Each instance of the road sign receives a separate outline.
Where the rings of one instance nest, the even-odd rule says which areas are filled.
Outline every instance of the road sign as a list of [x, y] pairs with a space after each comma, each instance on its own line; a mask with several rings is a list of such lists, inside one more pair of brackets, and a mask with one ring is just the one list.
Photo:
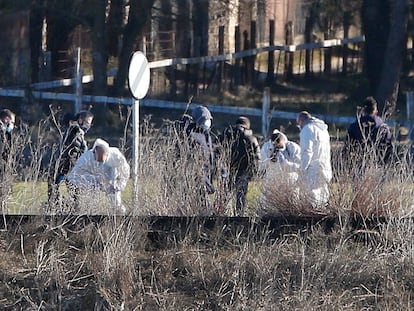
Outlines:
[[144, 98], [146, 95], [149, 87], [150, 79], [150, 71], [147, 59], [145, 55], [142, 52], [138, 51], [132, 55], [129, 67], [128, 78], [128, 83], [129, 89], [133, 97], [138, 100]]
[[128, 83], [129, 89], [133, 97], [136, 99], [133, 106], [133, 113], [132, 117], [133, 125], [133, 171], [132, 169], [133, 177], [133, 201], [136, 208], [138, 203], [138, 177], [139, 155], [139, 100], [145, 97], [149, 88], [150, 78], [150, 71], [147, 59], [142, 52], [138, 51], [133, 54], [130, 61], [128, 76]]

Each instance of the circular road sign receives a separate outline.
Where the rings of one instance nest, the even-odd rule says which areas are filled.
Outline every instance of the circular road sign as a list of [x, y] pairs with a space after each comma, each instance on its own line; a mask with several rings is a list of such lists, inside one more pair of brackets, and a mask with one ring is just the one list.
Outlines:
[[145, 55], [139, 51], [133, 54], [131, 58], [129, 66], [128, 79], [128, 83], [129, 89], [133, 97], [138, 100], [144, 98], [147, 93], [149, 87], [150, 79], [150, 71], [147, 59]]

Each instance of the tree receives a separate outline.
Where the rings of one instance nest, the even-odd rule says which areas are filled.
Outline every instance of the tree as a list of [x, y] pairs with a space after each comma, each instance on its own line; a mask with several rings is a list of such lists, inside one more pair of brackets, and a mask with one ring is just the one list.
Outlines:
[[[307, 13], [305, 21], [305, 28], [304, 33], [305, 43], [311, 43], [312, 41], [312, 35], [313, 29], [316, 23], [318, 14], [319, 14], [319, 5], [317, 1], [315, 1], [309, 5], [309, 8], [307, 9]], [[305, 52], [305, 73], [306, 77], [310, 77], [311, 73], [311, 51], [312, 50], [308, 49]]]
[[107, 1], [99, 0], [95, 0], [93, 1], [86, 1], [85, 4], [86, 19], [88, 22], [87, 27], [91, 28], [92, 54], [92, 65], [94, 78], [93, 87], [93, 91], [95, 95], [101, 95], [106, 93], [107, 83], [107, 75], [108, 53], [105, 37], [106, 33], [106, 17]]
[[391, 107], [395, 106], [398, 93], [400, 73], [402, 66], [406, 41], [408, 17], [408, 0], [364, 0], [361, 11], [361, 15], [366, 42], [365, 55], [365, 70], [370, 83], [370, 90], [380, 105], [384, 105], [388, 101], [391, 105]]
[[[339, 30], [343, 30], [345, 36], [347, 36], [350, 27], [356, 20], [355, 16], [360, 6], [360, 0], [312, 0], [304, 3], [306, 13], [305, 27], [305, 31], [304, 35], [306, 43], [311, 43], [312, 39], [312, 33], [317, 26], [323, 34], [325, 40], [334, 38], [337, 34]], [[325, 49], [325, 72], [331, 72], [331, 60], [332, 56], [331, 49]], [[310, 51], [307, 49], [305, 57], [305, 68], [306, 76], [310, 76], [311, 70], [311, 66]], [[343, 65], [346, 71], [346, 64]]]
[[126, 80], [130, 57], [133, 51], [136, 40], [139, 35], [142, 34], [144, 27], [151, 17], [151, 10], [155, 0], [131, 0], [128, 17], [128, 21], [123, 30], [122, 45], [119, 56], [118, 69], [117, 74], [115, 78], [113, 91], [115, 96], [121, 96], [124, 90]]

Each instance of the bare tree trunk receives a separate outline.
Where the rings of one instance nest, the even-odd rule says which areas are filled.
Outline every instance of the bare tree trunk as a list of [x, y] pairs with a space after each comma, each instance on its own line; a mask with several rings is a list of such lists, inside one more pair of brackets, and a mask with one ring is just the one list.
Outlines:
[[[274, 81], [274, 51], [272, 51], [268, 53], [268, 66], [267, 77], [266, 82], [267, 86], [272, 86]], [[269, 46], [273, 46], [274, 45], [275, 33], [275, 21], [270, 19], [269, 24]]]
[[387, 40], [389, 33], [390, 22], [389, 1], [393, 0], [364, 0], [361, 10], [361, 16], [363, 29], [366, 39], [365, 44], [364, 69], [370, 84], [370, 93], [375, 94], [380, 81], [380, 78], [385, 58], [385, 52], [387, 44]]
[[130, 0], [130, 9], [128, 18], [128, 22], [124, 29], [123, 36], [122, 46], [119, 57], [118, 70], [114, 83], [114, 95], [119, 96], [123, 93], [127, 76], [130, 58], [133, 51], [135, 42], [138, 35], [142, 33], [143, 28], [151, 16], [151, 9], [155, 0]]
[[[306, 19], [305, 24], [305, 35], [304, 33], [305, 39], [305, 43], [311, 43], [312, 41], [312, 33], [314, 22], [313, 18], [311, 13]], [[311, 75], [311, 49], [306, 49], [305, 52], [305, 77], [309, 78]]]
[[[332, 71], [332, 53], [333, 47], [323, 48], [324, 54], [324, 73], [330, 74]], [[324, 40], [328, 40], [331, 39], [331, 31], [328, 27], [330, 26], [327, 26], [327, 28], [325, 32], [324, 33]]]
[[43, 19], [45, 15], [44, 9], [34, 4], [38, 4], [34, 1], [33, 6], [30, 11], [30, 36], [31, 58], [31, 82], [38, 82], [39, 78], [39, 61], [41, 56], [40, 51], [41, 51], [42, 33], [42, 29]]
[[375, 95], [379, 104], [384, 104], [387, 100], [390, 104], [390, 110], [396, 105], [400, 75], [404, 57], [407, 31], [408, 15], [408, 0], [392, 0], [391, 3], [390, 29], [386, 48], [384, 52], [384, 61], [378, 86]]
[[94, 80], [94, 91], [93, 89], [95, 95], [105, 95], [107, 87], [107, 64], [108, 58], [106, 49], [105, 38], [105, 21], [106, 1], [96, 1], [93, 9], [92, 42], [93, 47], [92, 56]]
[[[294, 56], [293, 52], [285, 51], [285, 79], [288, 80], [292, 79], [293, 75], [293, 60]], [[294, 41], [293, 39], [294, 35], [293, 30], [293, 25], [292, 21], [288, 21], [285, 26], [285, 44], [288, 45], [292, 45]]]
[[124, 0], [110, 0], [110, 8], [106, 28], [106, 48], [109, 55], [112, 56], [117, 57], [119, 53], [119, 40], [122, 30], [123, 21], [124, 13], [124, 3], [123, 5]]
[[[352, 16], [351, 17], [351, 12], [347, 11], [345, 11], [343, 15], [343, 25], [344, 37], [345, 39], [349, 38], [349, 32], [351, 24], [351, 20]], [[344, 44], [342, 48], [342, 75], [346, 75], [348, 71], [348, 57], [349, 55], [348, 44]]]

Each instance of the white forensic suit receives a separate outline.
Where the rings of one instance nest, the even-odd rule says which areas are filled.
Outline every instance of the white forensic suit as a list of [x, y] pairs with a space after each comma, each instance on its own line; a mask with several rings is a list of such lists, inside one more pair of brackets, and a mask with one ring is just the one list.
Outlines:
[[306, 120], [301, 130], [300, 135], [301, 161], [301, 171], [303, 175], [303, 181], [309, 193], [310, 199], [313, 207], [318, 208], [324, 208], [328, 202], [329, 198], [329, 191], [328, 184], [332, 178], [331, 157], [330, 138], [327, 125], [322, 120], [312, 117], [310, 119]]
[[265, 172], [265, 188], [270, 187], [278, 187], [282, 185], [288, 188], [285, 190], [291, 190], [296, 193], [298, 192], [296, 184], [298, 177], [298, 173], [300, 166], [300, 149], [299, 145], [288, 140], [285, 134], [281, 133], [279, 135], [283, 135], [286, 142], [285, 144], [285, 148], [277, 150], [271, 140], [266, 141], [261, 148], [261, 170]]
[[[125, 209], [122, 204], [121, 193], [125, 188], [130, 175], [130, 167], [125, 158], [118, 148], [111, 147], [104, 141], [98, 138], [93, 149], [86, 151], [77, 161], [75, 165], [68, 175], [67, 178], [70, 183], [76, 186], [81, 190], [98, 190], [107, 194], [110, 201], [111, 207], [118, 209], [125, 213]], [[107, 148], [107, 159], [103, 162], [98, 162], [95, 158], [94, 149], [98, 142], [102, 144]]]

